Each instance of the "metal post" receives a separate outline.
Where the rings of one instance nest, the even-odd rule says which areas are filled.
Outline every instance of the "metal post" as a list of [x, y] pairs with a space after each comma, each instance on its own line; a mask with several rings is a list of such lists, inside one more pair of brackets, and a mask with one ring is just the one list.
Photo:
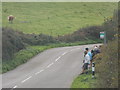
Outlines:
[[93, 61], [92, 66], [92, 78], [95, 78], [95, 63]]
[[104, 32], [104, 45], [108, 44], [107, 43], [106, 32], [105, 30]]

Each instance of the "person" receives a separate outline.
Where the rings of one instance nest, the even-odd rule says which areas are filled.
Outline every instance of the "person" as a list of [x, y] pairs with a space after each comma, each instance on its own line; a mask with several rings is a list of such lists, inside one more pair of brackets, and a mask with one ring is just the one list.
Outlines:
[[87, 52], [89, 53], [88, 54], [90, 58], [90, 63], [88, 64], [88, 68], [89, 70], [91, 65], [92, 67], [92, 64], [93, 54], [92, 50]]
[[93, 50], [94, 50], [94, 54], [97, 54], [98, 52], [98, 46], [96, 45]]
[[84, 58], [85, 56], [88, 52], [89, 48], [85, 48], [84, 54]]
[[99, 53], [101, 53], [101, 47], [103, 46], [99, 45], [98, 52]]
[[[84, 58], [85, 56], [88, 52], [89, 48], [85, 48], [84, 54]], [[84, 64], [84, 59], [83, 62]]]
[[84, 74], [86, 72], [84, 71], [88, 69], [88, 65], [90, 62], [90, 57], [86, 51], [84, 58], [84, 64], [82, 68], [82, 73], [80, 74]]
[[92, 59], [95, 55], [95, 54], [94, 50], [91, 50], [92, 55]]
[[92, 60], [92, 55], [93, 57], [92, 51], [92, 50], [88, 52], [89, 57], [90, 55], [90, 60]]
[[15, 17], [13, 15], [9, 15], [11, 16], [8, 16], [8, 21], [9, 23], [13, 23], [13, 21]]

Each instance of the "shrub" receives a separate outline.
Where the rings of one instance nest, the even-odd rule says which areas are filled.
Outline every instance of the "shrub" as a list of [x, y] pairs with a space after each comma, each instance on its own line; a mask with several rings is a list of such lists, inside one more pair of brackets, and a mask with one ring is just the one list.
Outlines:
[[102, 49], [102, 53], [96, 58], [96, 73], [98, 73], [99, 77], [98, 81], [99, 81], [97, 85], [99, 86], [97, 87], [110, 88], [117, 88], [118, 86], [118, 42], [116, 39], [115, 41], [109, 42], [110, 43], [106, 46], [108, 47], [104, 46]]

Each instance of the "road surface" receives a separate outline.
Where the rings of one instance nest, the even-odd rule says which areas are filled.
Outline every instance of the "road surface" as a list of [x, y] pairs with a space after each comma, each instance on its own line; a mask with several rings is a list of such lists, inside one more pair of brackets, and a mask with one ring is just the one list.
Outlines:
[[83, 56], [84, 48], [88, 47], [92, 49], [95, 44], [93, 45], [83, 45], [79, 46], [65, 47], [55, 48], [47, 50], [41, 53], [34, 57], [26, 63], [20, 66], [13, 70], [3, 74], [2, 77], [2, 87], [5, 88], [41, 88], [70, 88], [71, 84], [75, 77], [77, 77], [80, 72], [81, 72], [82, 68], [81, 68], [83, 64], [82, 62], [83, 60]]

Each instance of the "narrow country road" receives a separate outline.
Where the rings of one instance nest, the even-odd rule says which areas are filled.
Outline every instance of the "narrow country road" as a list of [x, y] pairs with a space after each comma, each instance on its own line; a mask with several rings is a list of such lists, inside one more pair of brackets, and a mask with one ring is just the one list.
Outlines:
[[91, 44], [91, 45], [71, 46], [73, 47], [63, 47], [50, 49], [43, 52], [34, 57], [26, 63], [20, 66], [13, 70], [3, 74], [2, 77], [2, 87], [5, 88], [70, 88], [72, 82], [77, 75], [81, 72], [82, 68], [81, 68], [83, 64], [83, 56], [84, 48], [88, 47], [92, 49], [95, 44]]

